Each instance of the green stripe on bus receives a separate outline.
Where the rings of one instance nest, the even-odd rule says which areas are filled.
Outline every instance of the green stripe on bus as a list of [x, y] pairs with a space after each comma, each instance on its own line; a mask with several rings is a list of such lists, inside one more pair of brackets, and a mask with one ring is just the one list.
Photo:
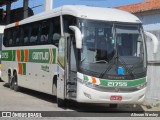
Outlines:
[[117, 87], [115, 86], [120, 87], [132, 87], [140, 85], [145, 83], [146, 82], [146, 78], [139, 78], [141, 79], [129, 80], [110, 80], [100, 79], [100, 85], [103, 86], [112, 87], [110, 86], [115, 87]]
[[[102, 79], [96, 78], [99, 79], [100, 83], [101, 84], [97, 84], [104, 87], [132, 87], [137, 86], [143, 84], [147, 83], [146, 82], [146, 77], [141, 78], [132, 80], [114, 80]], [[89, 82], [89, 76], [85, 75], [84, 76], [84, 81]]]
[[22, 63], [23, 67], [23, 75], [26, 75], [26, 63]]
[[56, 62], [56, 49], [52, 49], [52, 51], [53, 63], [54, 65]]
[[21, 50], [21, 62], [24, 62], [24, 50]]
[[2, 53], [2, 57], [1, 55], [2, 61], [12, 61], [12, 57], [13, 55], [12, 50], [3, 50]]
[[[24, 51], [25, 50], [20, 50], [21, 52], [21, 61], [19, 62], [24, 62], [25, 57], [29, 57], [28, 62], [39, 63], [50, 63], [50, 59], [51, 55], [53, 60], [52, 63], [53, 64], [57, 63], [56, 62], [56, 48], [53, 48], [52, 51], [52, 56], [50, 53], [50, 49], [30, 49], [29, 52], [29, 56], [25, 56]], [[16, 50], [3, 50], [2, 53], [2, 61], [16, 61]]]
[[30, 49], [29, 52], [29, 62], [42, 63], [49, 63], [50, 57], [49, 49]]
[[16, 61], [16, 50], [12, 50], [12, 61]]

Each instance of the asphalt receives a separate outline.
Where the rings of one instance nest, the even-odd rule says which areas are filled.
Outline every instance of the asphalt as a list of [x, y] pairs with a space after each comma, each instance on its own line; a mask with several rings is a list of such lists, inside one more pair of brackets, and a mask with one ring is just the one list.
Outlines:
[[[96, 117], [103, 119], [111, 117], [111, 120], [112, 120], [113, 117], [124, 117], [126, 120], [126, 117], [130, 117], [134, 118], [139, 116], [133, 116], [130, 114], [135, 113], [158, 113], [160, 117], [160, 109], [158, 108], [149, 107], [145, 105], [144, 106], [136, 105], [137, 106], [131, 105], [119, 105], [118, 108], [111, 108], [106, 104], [82, 104], [72, 101], [67, 101], [67, 104], [65, 108], [59, 108], [56, 102], [56, 98], [57, 97], [46, 94], [31, 90], [27, 89], [22, 89], [22, 91], [20, 92], [16, 92], [10, 89], [4, 82], [0, 82], [0, 111], [3, 112], [9, 111], [14, 112], [20, 113], [31, 112], [41, 113], [43, 117], [49, 117], [49, 118], [46, 119], [51, 119], [50, 117], [54, 117], [59, 120], [61, 117], [65, 117], [67, 119], [71, 117], [78, 119], [88, 119], [93, 116], [92, 120], [96, 119]], [[2, 119], [6, 119], [8, 118], [4, 118]], [[39, 118], [35, 118], [33, 119], [37, 119]], [[27, 118], [22, 118], [25, 119]], [[34, 118], [29, 118], [32, 119]], [[43, 119], [45, 118], [40, 118]]]

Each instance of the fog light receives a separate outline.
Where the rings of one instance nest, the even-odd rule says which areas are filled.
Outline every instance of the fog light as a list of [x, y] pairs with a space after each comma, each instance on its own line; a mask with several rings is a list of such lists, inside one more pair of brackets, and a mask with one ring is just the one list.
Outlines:
[[140, 85], [139, 85], [135, 88], [139, 89], [143, 89], [146, 85], [147, 84], [142, 84]]

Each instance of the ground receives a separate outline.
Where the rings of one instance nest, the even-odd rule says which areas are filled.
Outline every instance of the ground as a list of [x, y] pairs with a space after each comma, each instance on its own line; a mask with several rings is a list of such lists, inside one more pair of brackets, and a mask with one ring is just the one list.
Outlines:
[[[141, 112], [148, 111], [160, 111], [160, 108], [156, 107], [152, 108], [153, 107], [144, 106], [136, 105], [138, 106], [128, 105], [119, 105], [119, 107], [117, 108], [108, 108], [110, 107], [106, 104], [82, 104], [71, 101], [68, 101], [67, 103], [67, 107], [65, 108], [61, 108], [57, 107], [56, 98], [53, 96], [38, 92], [32, 90], [24, 89], [20, 92], [16, 92], [7, 87], [5, 83], [4, 82], [0, 82], [0, 111], [22, 111], [20, 112], [28, 111], [34, 111], [38, 112], [43, 111], [50, 111], [51, 113], [48, 112], [48, 114], [52, 114], [52, 116], [63, 117], [77, 117], [75, 116], [82, 117], [87, 117], [82, 119], [89, 119], [88, 117], [95, 117], [97, 116], [102, 118], [103, 117], [115, 117], [115, 111], [117, 117], [125, 117], [125, 115], [120, 112], [134, 111], [132, 112], [141, 111]], [[126, 114], [126, 116], [130, 116], [130, 114]], [[94, 118], [93, 118], [93, 120], [96, 119]], [[59, 112], [55, 112], [55, 111], [57, 111]], [[51, 112], [53, 112], [54, 110], [54, 113]]]

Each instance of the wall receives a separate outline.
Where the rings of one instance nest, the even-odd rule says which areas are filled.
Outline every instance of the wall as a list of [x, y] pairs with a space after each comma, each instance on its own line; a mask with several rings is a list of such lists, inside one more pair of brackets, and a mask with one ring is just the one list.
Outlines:
[[[155, 54], [153, 54], [153, 44], [151, 40], [152, 39], [147, 38], [147, 44], [148, 60], [148, 71], [147, 75], [148, 79], [148, 86], [146, 94], [146, 102], [149, 104], [154, 106], [155, 105], [159, 103], [160, 103], [160, 71], [160, 45], [159, 43], [158, 52]], [[153, 15], [139, 16], [138, 16], [141, 20], [143, 22], [144, 30], [152, 33], [157, 36], [160, 44], [160, 14], [151, 14]]]

